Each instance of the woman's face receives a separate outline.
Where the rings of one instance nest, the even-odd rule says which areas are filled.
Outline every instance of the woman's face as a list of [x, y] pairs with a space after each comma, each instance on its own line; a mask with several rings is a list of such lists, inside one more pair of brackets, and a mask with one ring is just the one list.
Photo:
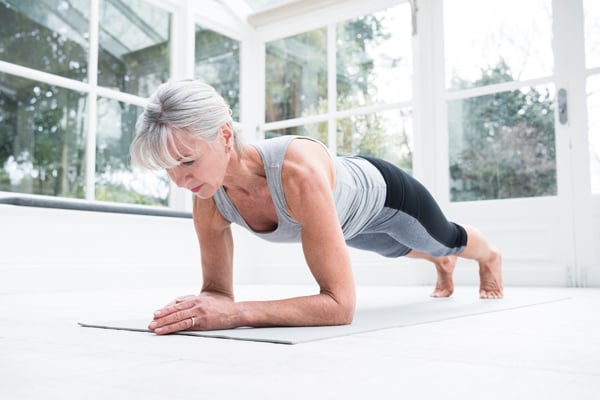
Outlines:
[[177, 158], [180, 164], [166, 170], [170, 178], [178, 187], [186, 188], [191, 191], [197, 196], [204, 199], [211, 198], [222, 185], [231, 153], [228, 141], [228, 126], [224, 125], [221, 129], [221, 133], [214, 142], [208, 142], [204, 140], [194, 138], [187, 132], [183, 130], [173, 130], [173, 145], [169, 144], [169, 152]]

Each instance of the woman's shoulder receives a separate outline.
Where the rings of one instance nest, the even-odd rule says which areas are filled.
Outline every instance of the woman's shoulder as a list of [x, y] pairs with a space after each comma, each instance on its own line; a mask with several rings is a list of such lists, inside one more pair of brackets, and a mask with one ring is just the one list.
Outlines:
[[306, 136], [294, 135], [284, 135], [280, 136], [272, 137], [260, 140], [250, 143], [253, 147], [268, 148], [272, 148], [276, 147], [287, 148], [292, 142], [303, 141], [311, 142], [326, 147], [322, 142], [317, 139], [310, 137]]
[[221, 230], [229, 226], [230, 222], [223, 217], [216, 204], [214, 196], [206, 199], [203, 199], [195, 196], [193, 202], [193, 218], [196, 229], [202, 228], [205, 230], [212, 229]]
[[[282, 163], [288, 159], [290, 155], [290, 151], [295, 151], [292, 149], [299, 147], [305, 147], [305, 145], [298, 145], [298, 143], [311, 143], [318, 146], [323, 146], [322, 144], [314, 139], [302, 136], [286, 135], [284, 136], [274, 137], [250, 143], [251, 148], [257, 151], [265, 166], [272, 167], [281, 167]], [[299, 140], [301, 139], [310, 139], [308, 140]]]
[[328, 181], [332, 184], [335, 176], [333, 161], [328, 149], [322, 143], [315, 140], [295, 140], [289, 145], [285, 156], [284, 165], [284, 177], [290, 178], [293, 176], [301, 180], [312, 181], [318, 176], [326, 177]]

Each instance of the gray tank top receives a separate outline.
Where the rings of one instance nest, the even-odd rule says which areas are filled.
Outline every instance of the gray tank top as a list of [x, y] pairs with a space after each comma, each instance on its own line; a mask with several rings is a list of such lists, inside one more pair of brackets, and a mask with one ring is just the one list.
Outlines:
[[[332, 155], [335, 171], [334, 197], [337, 213], [345, 239], [350, 239], [360, 232], [383, 208], [386, 197], [386, 184], [382, 175], [371, 163], [364, 159], [357, 157], [339, 157]], [[287, 149], [292, 140], [300, 138], [307, 139], [320, 143], [312, 138], [297, 136], [282, 136], [253, 144], [259, 153], [263, 161], [267, 181], [278, 219], [278, 224], [276, 230], [269, 232], [257, 232], [253, 231], [239, 213], [222, 187], [218, 189], [214, 196], [215, 203], [219, 211], [226, 220], [244, 227], [258, 236], [271, 242], [299, 242], [301, 238], [301, 225], [289, 215], [282, 184], [281, 174], [284, 157]]]

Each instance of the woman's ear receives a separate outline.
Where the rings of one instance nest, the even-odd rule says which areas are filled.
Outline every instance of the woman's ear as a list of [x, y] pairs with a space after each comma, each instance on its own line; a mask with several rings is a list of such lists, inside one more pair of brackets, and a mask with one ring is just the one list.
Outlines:
[[220, 129], [221, 131], [221, 136], [223, 137], [225, 146], [227, 148], [232, 148], [234, 144], [234, 134], [233, 129], [231, 123], [227, 122], [222, 125]]

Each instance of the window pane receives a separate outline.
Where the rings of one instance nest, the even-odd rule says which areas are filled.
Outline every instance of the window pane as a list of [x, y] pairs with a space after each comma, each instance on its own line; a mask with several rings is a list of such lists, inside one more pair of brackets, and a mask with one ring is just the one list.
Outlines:
[[0, 73], [0, 191], [5, 191], [44, 195], [83, 198], [85, 185], [85, 137], [86, 95], [54, 86]]
[[544, 87], [527, 88], [448, 102], [450, 176], [452, 201], [462, 201], [557, 195], [556, 177], [555, 141], [554, 120], [554, 87], [549, 85]]
[[138, 115], [142, 112], [141, 108], [113, 100], [98, 98], [98, 130], [96, 152], [96, 162], [95, 195], [97, 200], [152, 205], [167, 205], [169, 190], [168, 176], [165, 171], [151, 172], [131, 169], [129, 158], [129, 147], [135, 133], [135, 123]]
[[44, 1], [43, 6], [38, 2], [31, 0], [0, 0], [0, 59], [9, 62], [78, 80], [85, 81], [87, 76], [88, 36], [89, 0], [76, 0], [48, 3]]
[[[553, 73], [552, 32], [551, 0], [515, 0], [493, 1], [469, 0], [445, 0], [444, 5], [444, 27], [446, 70], [446, 83], [448, 88], [458, 89], [516, 80], [523, 80], [548, 76]], [[478, 79], [482, 76], [495, 79]]]
[[100, 18], [98, 68], [98, 84], [104, 86], [143, 97], [147, 97], [162, 83], [168, 80], [170, 75], [169, 66], [170, 34], [171, 14], [142, 0], [100, 0]]
[[412, 87], [411, 12], [409, 3], [405, 3], [389, 9], [342, 23], [337, 25], [337, 109], [344, 109], [384, 102], [395, 102], [412, 99]]
[[266, 113], [265, 120], [269, 122], [283, 120], [327, 112], [327, 38], [326, 29], [322, 28], [287, 38], [266, 43], [266, 73], [265, 77], [266, 97]]
[[266, 131], [265, 134], [265, 138], [269, 138], [286, 135], [290, 135], [307, 136], [318, 140], [327, 146], [328, 140], [328, 122], [322, 122], [320, 123], [316, 123], [293, 127], [274, 130]]
[[584, 16], [585, 38], [586, 60], [586, 64], [588, 68], [596, 67], [600, 66], [600, 2], [597, 0], [584, 0]]
[[399, 110], [393, 110], [376, 113], [355, 116], [337, 121], [337, 152], [342, 155], [357, 155], [372, 156], [385, 159], [412, 174], [413, 134], [412, 108], [404, 108]]
[[591, 180], [592, 193], [596, 194], [600, 194], [600, 74], [587, 78], [587, 88], [588, 124], [588, 128], [590, 144], [591, 176]]
[[196, 25], [195, 48], [195, 78], [207, 83], [214, 87], [217, 91], [225, 100], [232, 110], [232, 115], [234, 120], [239, 120], [239, 101], [240, 79], [240, 56], [239, 43], [234, 40], [215, 32]]

